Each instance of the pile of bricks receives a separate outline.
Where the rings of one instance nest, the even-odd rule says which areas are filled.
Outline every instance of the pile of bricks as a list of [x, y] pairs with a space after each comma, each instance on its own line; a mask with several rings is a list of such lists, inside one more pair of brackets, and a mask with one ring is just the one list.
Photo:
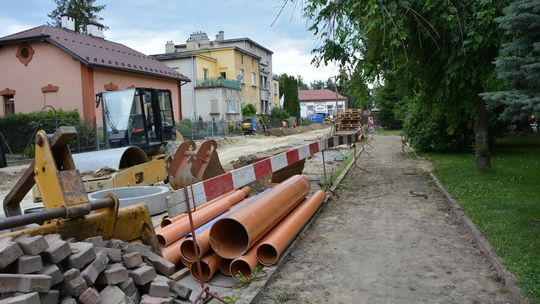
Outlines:
[[43, 236], [22, 236], [16, 239], [8, 238], [0, 238], [0, 304], [14, 304], [23, 303], [34, 304], [65, 303], [102, 304], [115, 303], [135, 304], [182, 303], [190, 298], [191, 290], [168, 278], [175, 272], [175, 266], [152, 251], [150, 247], [140, 244], [131, 244], [118, 240], [105, 241], [100, 237], [89, 238], [81, 242], [70, 240], [62, 240], [59, 235], [52, 234]]

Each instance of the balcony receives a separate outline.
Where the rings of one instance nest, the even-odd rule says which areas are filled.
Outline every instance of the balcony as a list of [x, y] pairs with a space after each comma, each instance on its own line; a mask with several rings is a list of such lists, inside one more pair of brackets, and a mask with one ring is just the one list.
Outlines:
[[222, 87], [241, 90], [241, 83], [237, 81], [220, 78], [209, 78], [203, 79], [201, 78], [196, 80], [196, 88], [205, 88]]

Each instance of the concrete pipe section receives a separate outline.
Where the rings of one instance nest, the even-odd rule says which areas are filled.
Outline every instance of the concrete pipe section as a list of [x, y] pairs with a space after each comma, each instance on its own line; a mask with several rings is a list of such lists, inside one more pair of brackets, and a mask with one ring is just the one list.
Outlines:
[[76, 168], [81, 172], [96, 171], [102, 168], [108, 168], [116, 170], [116, 171], [150, 161], [147, 155], [140, 147], [133, 146], [126, 147], [74, 154], [72, 155]]
[[168, 187], [160, 186], [134, 186], [132, 187], [122, 187], [98, 191], [89, 194], [89, 200], [96, 200], [105, 198], [107, 194], [112, 193], [117, 196], [121, 207], [137, 204], [142, 202], [146, 204], [151, 215], [161, 214], [167, 210], [166, 201], [166, 197], [170, 195], [170, 191]]

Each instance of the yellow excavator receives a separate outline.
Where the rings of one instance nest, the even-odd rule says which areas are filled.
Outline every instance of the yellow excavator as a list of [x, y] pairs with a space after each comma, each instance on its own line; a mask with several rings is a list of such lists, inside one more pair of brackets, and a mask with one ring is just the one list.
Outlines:
[[[96, 107], [102, 107], [103, 132], [100, 136], [104, 139], [105, 149], [92, 152], [73, 154], [74, 165], [81, 172], [86, 191], [90, 192], [119, 187], [153, 185], [157, 183], [172, 181], [171, 186], [176, 189], [224, 173], [217, 152], [217, 143], [213, 140], [205, 140], [197, 146], [193, 141], [183, 139], [182, 135], [176, 130], [171, 94], [169, 90], [146, 88], [133, 88], [129, 89], [103, 92], [96, 95]], [[34, 201], [41, 201], [41, 194], [34, 189]]]

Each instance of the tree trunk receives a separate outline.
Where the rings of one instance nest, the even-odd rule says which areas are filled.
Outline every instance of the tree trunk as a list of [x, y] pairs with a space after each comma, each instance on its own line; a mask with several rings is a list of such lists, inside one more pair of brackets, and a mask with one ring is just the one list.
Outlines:
[[482, 97], [478, 96], [477, 95], [476, 100], [477, 118], [474, 125], [475, 139], [475, 154], [476, 164], [477, 168], [482, 169], [489, 169], [491, 166], [491, 154], [489, 149], [488, 134], [487, 115], [486, 104]]

